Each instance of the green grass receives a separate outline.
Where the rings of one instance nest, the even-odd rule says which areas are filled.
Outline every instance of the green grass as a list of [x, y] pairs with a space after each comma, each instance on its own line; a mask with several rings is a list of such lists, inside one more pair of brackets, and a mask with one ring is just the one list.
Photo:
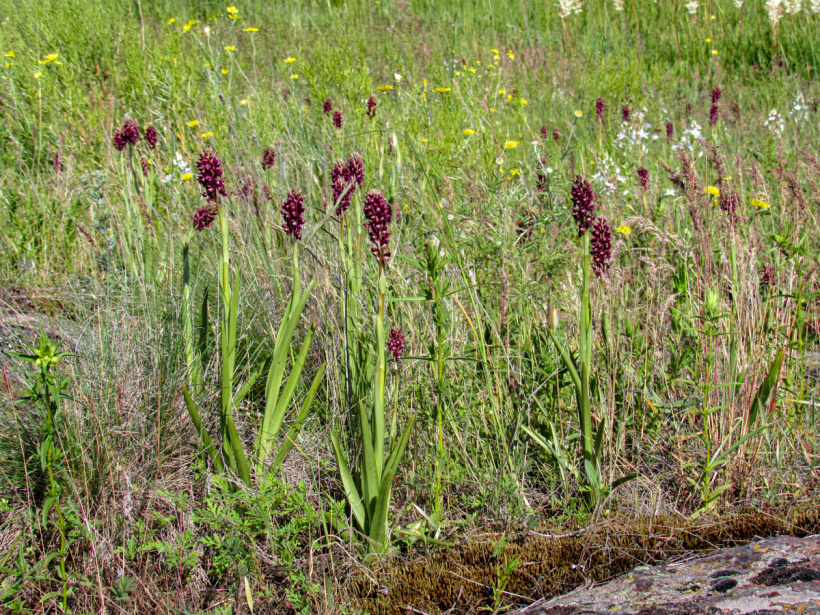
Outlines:
[[[44, 432], [42, 403], [24, 397], [26, 365], [4, 354], [0, 402], [0, 602], [18, 612], [246, 612], [249, 598], [274, 612], [353, 612], [345, 587], [352, 568], [376, 550], [446, 547], [490, 525], [530, 526], [544, 520], [667, 513], [692, 517], [813, 496], [820, 306], [818, 306], [818, 14], [785, 15], [773, 30], [762, 1], [704, 1], [694, 16], [681, 4], [590, 0], [581, 13], [561, 19], [556, 2], [24, 2], [0, 18], [0, 340], [5, 351], [31, 347], [42, 328], [76, 354], [54, 366], [67, 397]], [[584, 291], [584, 240], [578, 236], [570, 190], [578, 174], [599, 194], [595, 212], [612, 227], [612, 262]], [[280, 205], [292, 189], [307, 197], [298, 273], [313, 286], [288, 348], [276, 343], [294, 289], [293, 242], [283, 231]], [[267, 409], [265, 377], [235, 404], [239, 386], [275, 359], [289, 375], [303, 346], [305, 363], [274, 422], [302, 427], [256, 442]], [[219, 203], [231, 265], [224, 271], [223, 234], [218, 223], [200, 233], [190, 230], [204, 204], [195, 162], [207, 146], [221, 159], [228, 195]], [[383, 277], [367, 236], [364, 194], [377, 189], [393, 205], [391, 256]], [[365, 162], [365, 180], [344, 216], [336, 215], [331, 191], [332, 164], [358, 152]], [[240, 481], [226, 456], [206, 463], [183, 393], [187, 384], [204, 430], [235, 451], [251, 451]], [[158, 128], [159, 142], [116, 150], [111, 139], [127, 118]], [[402, 359], [385, 352], [385, 334], [401, 326], [407, 343]], [[382, 460], [399, 450], [393, 487], [380, 481]], [[274, 472], [253, 451], [288, 451]], [[221, 288], [237, 287], [235, 333]], [[721, 88], [716, 125], [709, 125], [712, 90]], [[47, 488], [43, 440], [54, 441]], [[497, 586], [485, 606], [508, 604]], [[360, 492], [374, 494], [361, 510], [351, 503]], [[265, 148], [277, 154], [271, 169], [261, 168]], [[342, 111], [341, 130], [322, 106]], [[364, 111], [371, 95], [379, 103], [371, 120]]]

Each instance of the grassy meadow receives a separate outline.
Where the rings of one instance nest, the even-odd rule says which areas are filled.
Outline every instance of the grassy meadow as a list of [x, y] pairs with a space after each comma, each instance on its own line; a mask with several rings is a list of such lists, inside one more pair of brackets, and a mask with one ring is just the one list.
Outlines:
[[[546, 584], [503, 551], [508, 537], [660, 518], [695, 524], [750, 510], [775, 514], [815, 505], [818, 485], [816, 421], [820, 372], [820, 232], [820, 3], [816, 0], [547, 0], [244, 0], [233, 5], [187, 0], [3, 0], [0, 14], [0, 613], [502, 613], [546, 595]], [[392, 566], [465, 550], [477, 540], [494, 544], [483, 581], [465, 578], [476, 599], [415, 592], [415, 604], [400, 603], [375, 578]]]

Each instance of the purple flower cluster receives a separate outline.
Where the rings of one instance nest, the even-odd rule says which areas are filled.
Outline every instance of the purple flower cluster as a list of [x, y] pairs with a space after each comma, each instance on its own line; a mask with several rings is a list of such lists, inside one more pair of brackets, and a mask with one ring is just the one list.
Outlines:
[[726, 213], [730, 215], [733, 219], [736, 218], [735, 213], [738, 207], [738, 196], [727, 188], [722, 188], [718, 200], [719, 208]]
[[156, 128], [153, 126], [148, 126], [145, 131], [144, 137], [150, 149], [155, 149], [158, 142], [158, 134]]
[[649, 179], [649, 173], [647, 169], [643, 167], [637, 168], [637, 173], [640, 184], [643, 190], [645, 191], [648, 189]]
[[602, 97], [598, 97], [596, 101], [596, 111], [597, 119], [599, 123], [603, 123], [604, 119], [604, 102]]
[[373, 244], [371, 251], [379, 260], [381, 265], [385, 266], [391, 255], [389, 250], [390, 226], [393, 220], [393, 211], [391, 205], [387, 202], [382, 194], [374, 190], [365, 195], [363, 212], [367, 221], [365, 225], [369, 232], [369, 237]]
[[776, 283], [775, 272], [774, 265], [768, 264], [761, 267], [760, 274], [760, 280], [762, 285], [766, 287], [773, 287]]
[[140, 160], [142, 172], [145, 177], [148, 177], [150, 173], [150, 162], [147, 158], [143, 157], [142, 156]]
[[272, 147], [268, 147], [263, 151], [262, 160], [262, 166], [263, 170], [273, 167], [275, 163], [275, 151]]
[[597, 196], [592, 190], [590, 183], [579, 174], [575, 179], [571, 188], [571, 196], [573, 204], [572, 215], [578, 225], [579, 236], [583, 236], [586, 231], [591, 227], [595, 219], [594, 212]]
[[597, 277], [600, 277], [609, 270], [611, 259], [611, 247], [612, 231], [609, 223], [606, 219], [598, 217], [592, 227], [590, 242], [590, 254], [592, 258], [592, 267]]
[[59, 151], [57, 151], [54, 156], [53, 161], [53, 167], [56, 174], [60, 174], [64, 170], [64, 166], [63, 164], [61, 155]]
[[372, 119], [375, 117], [376, 109], [378, 105], [377, 101], [373, 95], [371, 95], [368, 100], [366, 106], [366, 113], [369, 118]]
[[405, 337], [401, 328], [402, 327], [393, 327], [390, 331], [387, 342], [387, 350], [392, 353], [395, 360], [400, 359], [404, 352], [405, 348]]
[[666, 130], [667, 140], [669, 143], [672, 140], [674, 132], [674, 127], [672, 122], [667, 122], [666, 126]]
[[325, 115], [327, 115], [331, 113], [332, 109], [332, 98], [328, 97], [325, 101], [323, 105], [323, 111]]
[[200, 154], [200, 159], [196, 162], [199, 173], [197, 180], [204, 189], [202, 196], [214, 203], [218, 200], [219, 195], [227, 196], [224, 184], [223, 172], [220, 160], [212, 150], [207, 149]]
[[722, 95], [722, 91], [719, 87], [715, 87], [717, 88], [714, 88], [711, 94], [711, 101], [713, 105], [719, 104], [718, 103]]
[[217, 208], [214, 203], [209, 203], [198, 209], [193, 219], [193, 225], [196, 230], [200, 232], [211, 225], [215, 219], [218, 213]]
[[552, 135], [554, 143], [558, 143], [560, 136], [557, 127], [555, 127], [554, 126]]
[[304, 197], [299, 190], [293, 190], [288, 194], [286, 199], [282, 206], [281, 211], [284, 222], [283, 226], [285, 233], [292, 236], [299, 241], [302, 237], [302, 229], [305, 223], [304, 212], [305, 212]]
[[629, 122], [631, 116], [629, 108], [626, 105], [622, 107], [622, 112], [621, 110], [623, 121], [625, 122]]
[[333, 112], [333, 121], [334, 125], [337, 129], [341, 130], [343, 126], [343, 119], [342, 112], [338, 109]]
[[121, 152], [127, 144], [135, 145], [140, 137], [140, 132], [139, 127], [135, 120], [129, 118], [120, 129], [116, 130], [114, 134], [112, 140], [114, 147]]
[[364, 161], [358, 154], [354, 154], [345, 162], [340, 161], [335, 163], [331, 171], [331, 176], [333, 201], [336, 205], [336, 214], [340, 215], [349, 208], [351, 200], [357, 188], [362, 186], [364, 181]]
[[542, 139], [546, 140], [548, 136], [548, 130], [547, 125], [543, 124], [540, 131], [542, 136]]

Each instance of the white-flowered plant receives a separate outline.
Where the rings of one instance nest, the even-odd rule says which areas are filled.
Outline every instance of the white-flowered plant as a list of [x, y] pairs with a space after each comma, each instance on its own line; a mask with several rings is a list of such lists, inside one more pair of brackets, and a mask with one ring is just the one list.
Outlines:
[[772, 109], [770, 112], [768, 117], [764, 124], [772, 133], [778, 136], [782, 135], [782, 133], [785, 127], [785, 122], [782, 115], [779, 113], [777, 109]]
[[784, 9], [782, 0], [767, 0], [764, 6], [767, 12], [771, 24], [773, 28], [776, 28], [783, 15]]
[[563, 19], [575, 14], [581, 13], [583, 9], [583, 0], [558, 0], [559, 12], [558, 10], [559, 16]]
[[809, 107], [806, 103], [801, 91], [794, 100], [790, 113], [792, 118], [795, 122], [799, 122], [808, 120], [809, 112]]
[[698, 12], [699, 4], [698, 0], [692, 0], [684, 5], [687, 11], [690, 15], [694, 15]]
[[612, 194], [618, 190], [619, 184], [623, 184], [628, 180], [621, 173], [621, 168], [613, 161], [609, 155], [605, 155], [595, 161], [596, 173], [592, 175], [591, 179], [597, 190], [601, 194]]

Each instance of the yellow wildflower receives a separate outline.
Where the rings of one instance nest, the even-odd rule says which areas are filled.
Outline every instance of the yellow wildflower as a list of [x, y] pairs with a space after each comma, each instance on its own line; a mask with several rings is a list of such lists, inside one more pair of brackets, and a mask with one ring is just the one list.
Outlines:
[[493, 48], [491, 51], [495, 54], [499, 54], [500, 53], [498, 49]]
[[195, 127], [199, 125], [199, 121], [197, 120], [192, 120], [187, 123], [188, 127], [192, 127], [191, 128]]
[[705, 42], [710, 43], [712, 42], [712, 39], [711, 38], [707, 38], [706, 37]]
[[175, 17], [171, 17], [167, 22], [168, 25], [172, 24], [177, 21]]
[[34, 73], [33, 77], [36, 79], [39, 79], [42, 75], [42, 73], [38, 71], [39, 72]]
[[435, 93], [444, 94], [442, 93], [447, 93], [451, 91], [451, 88], [436, 88], [432, 90]]
[[627, 235], [631, 234], [631, 229], [628, 225], [624, 224], [621, 225], [615, 229], [617, 233]]
[[760, 198], [752, 198], [751, 203], [755, 208], [763, 210], [765, 209], [769, 209], [770, 205], [764, 200]]
[[238, 9], [234, 6], [229, 6], [226, 8], [226, 12], [230, 14], [238, 14]]
[[244, 33], [245, 32], [257, 32], [260, 30], [257, 28], [253, 27], [243, 28]]
[[394, 89], [394, 86], [390, 85], [384, 85], [376, 87], [376, 90], [381, 92], [390, 91]]
[[517, 169], [511, 169], [509, 172], [511, 176], [520, 176], [520, 171]]
[[293, 57], [288, 57], [283, 61], [287, 64], [292, 64], [297, 60]]
[[241, 105], [246, 105], [248, 104], [248, 100], [247, 99], [244, 99], [240, 100], [240, 102]]
[[581, 110], [576, 110], [575, 113], [574, 113], [577, 118], [581, 118], [583, 114]]
[[504, 149], [513, 149], [517, 147], [520, 143], [521, 142], [517, 141], [507, 140], [504, 145]]
[[227, 45], [229, 46], [225, 46], [224, 49], [226, 51], [231, 52], [236, 50], [235, 46], [231, 45]]
[[500, 89], [499, 91], [498, 89], [498, 94], [501, 96], [505, 95], [508, 92], [504, 89]]
[[732, 180], [732, 176], [728, 176], [726, 177], [722, 177], [723, 181], [727, 181], [727, 182]]
[[297, 74], [292, 74], [291, 77], [292, 80], [296, 80], [299, 79], [299, 75]]
[[221, 71], [223, 75], [226, 75], [230, 72], [226, 69], [221, 69]]
[[475, 131], [472, 129], [468, 128], [463, 130], [463, 134], [469, 136], [475, 134]]
[[513, 96], [512, 94], [508, 94], [507, 97], [506, 101], [509, 102], [512, 100]]
[[421, 138], [420, 141], [422, 143], [426, 143], [429, 141], [425, 138]]
[[712, 51], [712, 55], [718, 55], [718, 50], [714, 49]]
[[507, 54], [510, 60], [514, 60], [515, 58], [515, 56], [512, 50], [509, 50]]
[[706, 192], [711, 195], [715, 197], [719, 197], [720, 195], [720, 191], [718, 187], [713, 186], [709, 186], [706, 188]]
[[37, 61], [39, 64], [44, 65], [51, 63], [56, 61], [58, 57], [58, 53], [52, 53], [47, 55], [42, 59]]
[[477, 72], [475, 68], [473, 67], [469, 67], [469, 71], [474, 74]]
[[189, 32], [194, 25], [196, 25], [197, 21], [192, 19], [185, 23], [182, 28], [182, 32], [185, 33]]
[[523, 105], [527, 105], [528, 103], [527, 99], [524, 98], [520, 98], [519, 101], [520, 104]]
[[183, 180], [188, 180], [192, 179], [193, 175], [190, 173], [186, 173], [181, 176], [182, 181]]
[[13, 58], [12, 59], [16, 57], [14, 52], [12, 51], [10, 51], [4, 54], [5, 57]]
[[214, 133], [212, 132], [206, 132], [201, 135], [202, 138], [208, 138], [214, 136]]

